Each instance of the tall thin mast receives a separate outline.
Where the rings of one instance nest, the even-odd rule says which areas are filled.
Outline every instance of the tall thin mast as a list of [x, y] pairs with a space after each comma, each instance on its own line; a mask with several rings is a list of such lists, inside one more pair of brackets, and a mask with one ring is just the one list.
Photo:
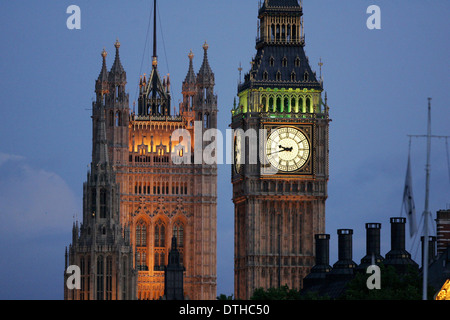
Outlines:
[[[157, 44], [156, 17], [156, 13], [157, 7], [156, 0], [154, 0], [154, 13], [153, 34], [153, 55], [152, 66], [153, 70], [152, 89], [152, 98], [155, 99], [157, 95], [157, 81], [158, 83], [157, 74], [157, 63], [158, 65], [157, 58]], [[156, 111], [152, 109], [152, 114]]]
[[427, 143], [427, 153], [426, 176], [426, 185], [425, 204], [425, 208], [423, 213], [424, 219], [424, 233], [423, 235], [424, 239], [423, 244], [424, 248], [422, 267], [423, 265], [423, 300], [427, 300], [427, 288], [428, 266], [429, 261], [428, 256], [428, 243], [429, 239], [428, 232], [429, 203], [429, 195], [430, 173], [430, 165], [431, 143], [431, 98], [428, 98], [428, 108]]
[[153, 61], [156, 62], [157, 58], [157, 43], [156, 36], [157, 38], [156, 27], [156, 13], [157, 7], [156, 0], [154, 0], [154, 17], [153, 34]]

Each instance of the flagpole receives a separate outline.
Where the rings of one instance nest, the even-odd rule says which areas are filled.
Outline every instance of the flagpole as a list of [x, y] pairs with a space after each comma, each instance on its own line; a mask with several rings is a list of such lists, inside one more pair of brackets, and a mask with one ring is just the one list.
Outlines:
[[428, 255], [429, 255], [428, 251], [429, 246], [428, 245], [429, 238], [428, 233], [428, 226], [429, 204], [429, 195], [430, 173], [430, 164], [431, 142], [431, 98], [428, 98], [428, 114], [427, 137], [427, 153], [426, 176], [426, 185], [425, 204], [425, 208], [423, 213], [424, 219], [424, 238], [423, 245], [424, 247], [422, 260], [423, 272], [423, 300], [427, 300], [427, 289], [428, 267], [428, 261], [429, 263]]

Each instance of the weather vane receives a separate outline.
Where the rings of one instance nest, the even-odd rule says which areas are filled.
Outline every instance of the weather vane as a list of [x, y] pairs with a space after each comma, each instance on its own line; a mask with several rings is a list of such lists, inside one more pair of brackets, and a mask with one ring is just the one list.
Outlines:
[[320, 77], [322, 80], [322, 68], [323, 64], [321, 58], [320, 59], [320, 60], [318, 64], [320, 68]]
[[242, 68], [241, 64], [240, 62], [238, 70], [239, 72], [239, 81], [241, 84], [241, 73], [243, 69]]

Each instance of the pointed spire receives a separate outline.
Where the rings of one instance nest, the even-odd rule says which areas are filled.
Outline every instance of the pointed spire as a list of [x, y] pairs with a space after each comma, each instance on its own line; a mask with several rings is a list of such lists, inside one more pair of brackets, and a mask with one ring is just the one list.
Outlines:
[[114, 62], [112, 67], [110, 71], [110, 75], [112, 76], [117, 75], [121, 75], [125, 72], [120, 60], [119, 51], [119, 49], [121, 45], [118, 39], [117, 39], [114, 45], [116, 49], [115, 61]]
[[108, 92], [108, 80], [109, 74], [107, 69], [106, 62], [107, 53], [105, 49], [104, 48], [101, 54], [102, 58], [102, 68], [95, 85], [95, 91], [97, 94], [97, 99], [99, 100], [103, 100], [103, 95]]
[[189, 61], [189, 67], [188, 72], [184, 81], [185, 83], [190, 84], [195, 83], [196, 79], [196, 78], [193, 66], [193, 61], [194, 55], [191, 50], [189, 54], [188, 53]]
[[104, 47], [103, 50], [101, 54], [102, 58], [102, 68], [98, 78], [98, 81], [103, 81], [101, 82], [107, 81], [108, 77], [108, 73], [106, 63], [107, 52], [106, 51]]
[[168, 72], [167, 77], [167, 84], [166, 82], [167, 86], [167, 92], [170, 92], [170, 85], [171, 87], [170, 79], [170, 75]]
[[207, 53], [209, 46], [205, 40], [204, 46], [203, 44], [204, 53], [204, 57], [202, 65], [200, 69], [199, 73], [204, 73], [202, 74], [208, 73], [212, 73], [212, 71], [209, 64], [208, 57]]
[[209, 64], [208, 57], [207, 53], [209, 46], [205, 40], [204, 46], [203, 44], [204, 54], [203, 62], [198, 74], [197, 80], [200, 84], [202, 82], [205, 83], [214, 84], [214, 75], [211, 68]]

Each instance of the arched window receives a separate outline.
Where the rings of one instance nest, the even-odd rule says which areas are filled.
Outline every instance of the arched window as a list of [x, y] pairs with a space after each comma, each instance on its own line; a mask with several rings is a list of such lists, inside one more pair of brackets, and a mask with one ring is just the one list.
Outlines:
[[274, 66], [274, 58], [272, 57], [271, 56], [269, 60], [270, 66]]
[[209, 128], [210, 124], [209, 121], [210, 123], [210, 117], [209, 113], [205, 113], [207, 114], [204, 114], [203, 119], [203, 127], [205, 128]]
[[127, 263], [127, 257], [125, 256], [123, 256], [122, 261], [123, 261], [122, 268], [122, 300], [126, 300], [128, 298], [127, 291], [128, 291], [127, 284], [127, 272], [128, 268]]
[[296, 57], [295, 61], [295, 65], [296, 67], [300, 67], [301, 63], [301, 61], [299, 57]]
[[287, 67], [287, 64], [288, 62], [286, 57], [283, 57], [282, 61], [282, 65], [283, 67]]
[[309, 75], [307, 71], [305, 71], [304, 76], [304, 81], [308, 81], [309, 79]]
[[115, 123], [114, 116], [114, 112], [111, 110], [109, 113], [109, 126], [112, 126], [110, 127], [114, 126], [114, 121]]
[[105, 189], [101, 189], [100, 194], [100, 218], [106, 218], [107, 199], [107, 194]]
[[173, 229], [173, 235], [177, 240], [177, 247], [180, 248], [184, 247], [184, 226], [182, 222], [180, 221], [178, 221], [174, 224]]
[[276, 110], [274, 111], [278, 112], [282, 112], [281, 107], [281, 98], [277, 98], [276, 106]]
[[157, 271], [164, 271], [165, 261], [165, 252], [160, 251], [156, 251], [154, 257], [154, 270]]
[[139, 247], [146, 247], [147, 245], [147, 228], [145, 222], [141, 220], [142, 221], [139, 221], [136, 227], [136, 246]]
[[311, 101], [309, 97], [306, 99], [306, 112], [311, 113], [312, 113], [311, 106]]
[[281, 81], [281, 73], [279, 70], [276, 75], [276, 79], [277, 81]]
[[85, 259], [83, 255], [80, 259], [80, 263], [81, 281], [80, 300], [85, 300], [86, 282], [86, 272]]
[[91, 191], [91, 214], [95, 215], [95, 211], [98, 209], [96, 207], [97, 203], [97, 192], [96, 188], [93, 188]]
[[264, 71], [263, 76], [263, 80], [267, 81], [268, 79], [268, 75], [267, 71]]
[[293, 71], [292, 70], [291, 77], [291, 81], [296, 81], [296, 73]]
[[147, 252], [141, 248], [137, 248], [136, 253], [136, 265], [138, 270], [141, 271], [146, 271], [148, 270], [147, 261]]
[[104, 263], [103, 256], [99, 256], [97, 259], [97, 300], [104, 300]]
[[108, 256], [106, 260], [106, 300], [112, 300], [112, 267], [113, 263], [112, 258], [111, 256]]
[[116, 127], [121, 126], [121, 115], [119, 111], [117, 111], [115, 115], [115, 125]]
[[286, 96], [284, 99], [284, 101], [283, 110], [281, 111], [285, 112], [289, 112], [290, 110], [289, 100]]
[[275, 111], [274, 108], [274, 99], [275, 98], [271, 97], [269, 99], [269, 111], [271, 112]]

